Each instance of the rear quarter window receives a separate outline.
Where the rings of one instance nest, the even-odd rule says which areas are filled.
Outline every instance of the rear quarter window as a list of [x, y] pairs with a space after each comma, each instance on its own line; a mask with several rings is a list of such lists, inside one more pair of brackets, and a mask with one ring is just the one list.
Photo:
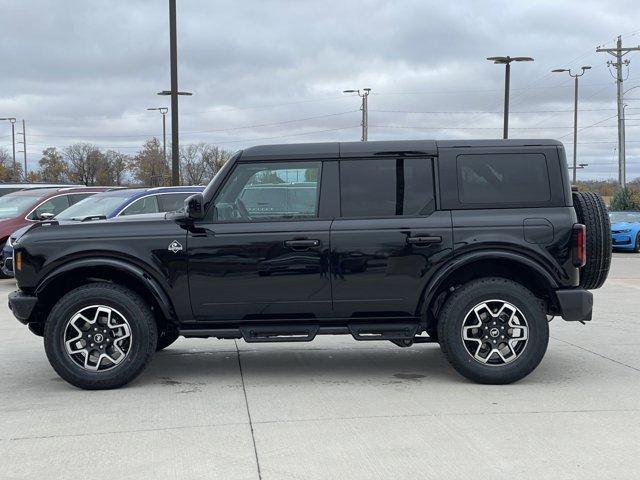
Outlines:
[[546, 204], [551, 201], [551, 192], [549, 180], [549, 175], [545, 154], [527, 153], [525, 154], [471, 154], [459, 155], [456, 162], [458, 182], [459, 200], [463, 205], [484, 205], [507, 204], [527, 205]]

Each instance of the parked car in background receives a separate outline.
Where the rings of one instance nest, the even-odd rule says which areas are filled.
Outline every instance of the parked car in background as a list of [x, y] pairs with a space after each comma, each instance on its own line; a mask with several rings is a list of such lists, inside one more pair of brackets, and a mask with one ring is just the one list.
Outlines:
[[629, 250], [636, 252], [640, 252], [640, 212], [634, 211], [609, 212], [611, 224], [612, 246], [614, 249]]
[[76, 185], [62, 184], [56, 184], [34, 183], [0, 183], [0, 196], [1, 196], [17, 191], [31, 189], [56, 188], [72, 187]]
[[[90, 196], [115, 188], [113, 187], [64, 187], [60, 188], [29, 188], [12, 192], [0, 197], [0, 245], [4, 246], [9, 238], [16, 230], [39, 221], [50, 219], [69, 207]], [[6, 274], [2, 270], [0, 278], [5, 278]], [[4, 268], [4, 256], [0, 264]]]
[[[122, 217], [160, 216], [160, 213], [182, 209], [186, 198], [195, 193], [202, 192], [205, 187], [165, 187], [134, 189], [116, 189], [103, 192], [73, 203], [70, 207], [56, 214], [55, 219], [62, 223], [95, 220], [101, 220]], [[0, 257], [1, 273], [6, 277], [13, 277], [13, 243], [23, 235], [32, 225], [27, 224], [13, 232], [6, 241]], [[47, 220], [55, 217], [48, 216]]]

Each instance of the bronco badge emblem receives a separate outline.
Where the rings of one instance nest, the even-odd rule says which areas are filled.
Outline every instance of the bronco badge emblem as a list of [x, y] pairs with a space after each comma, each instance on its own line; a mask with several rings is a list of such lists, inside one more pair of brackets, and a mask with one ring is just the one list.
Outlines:
[[174, 253], [176, 253], [183, 250], [183, 248], [181, 244], [177, 241], [175, 240], [169, 245], [168, 250]]

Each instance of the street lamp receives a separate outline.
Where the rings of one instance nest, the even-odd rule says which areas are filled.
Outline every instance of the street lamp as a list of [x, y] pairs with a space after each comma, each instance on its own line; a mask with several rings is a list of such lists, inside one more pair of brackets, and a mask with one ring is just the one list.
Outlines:
[[11, 125], [12, 139], [12, 147], [13, 169], [13, 173], [14, 177], [16, 177], [17, 167], [16, 162], [16, 158], [15, 153], [16, 155], [15, 146], [15, 128], [16, 118], [14, 117], [3, 117], [5, 118], [0, 118], [0, 121], [9, 121]]
[[361, 141], [368, 141], [368, 95], [370, 94], [371, 88], [363, 88], [362, 90], [358, 89], [352, 89], [344, 90], [343, 93], [355, 93], [362, 98], [361, 108], [362, 114], [361, 127], [362, 125], [362, 134]]
[[575, 74], [569, 69], [556, 69], [552, 70], [552, 73], [562, 73], [567, 72], [570, 77], [574, 78], [574, 121], [573, 144], [573, 182], [576, 183], [577, 173], [577, 127], [578, 105], [578, 88], [579, 78], [588, 70], [592, 68], [591, 66], [581, 66], [581, 72]]
[[166, 115], [168, 112], [168, 108], [166, 107], [157, 107], [155, 108], [147, 108], [148, 111], [159, 111], [162, 115], [163, 137], [163, 154], [165, 162], [166, 162], [167, 158], [166, 151]]
[[530, 57], [520, 57], [500, 56], [495, 57], [488, 57], [487, 60], [491, 61], [495, 64], [505, 64], [505, 89], [504, 112], [503, 139], [508, 139], [509, 101], [510, 79], [510, 63], [513, 62], [534, 61], [534, 59]]

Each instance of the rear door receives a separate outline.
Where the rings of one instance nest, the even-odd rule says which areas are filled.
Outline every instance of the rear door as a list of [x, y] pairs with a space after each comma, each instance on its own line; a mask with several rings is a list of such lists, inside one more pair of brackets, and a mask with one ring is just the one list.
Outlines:
[[[321, 179], [324, 175], [323, 161], [239, 162], [228, 176], [213, 201], [204, 219], [188, 234], [189, 275], [192, 309], [196, 319], [212, 321], [239, 320], [256, 321], [274, 319], [312, 318], [331, 315], [331, 289], [328, 268], [329, 236], [331, 218], [321, 212]], [[289, 202], [287, 192], [305, 188], [304, 201]]]
[[388, 316], [414, 316], [425, 286], [435, 269], [453, 253], [451, 212], [438, 210], [434, 162], [432, 158], [395, 158], [346, 159], [340, 161], [340, 181], [341, 215], [333, 222], [331, 230], [331, 264], [334, 310], [337, 317]]

